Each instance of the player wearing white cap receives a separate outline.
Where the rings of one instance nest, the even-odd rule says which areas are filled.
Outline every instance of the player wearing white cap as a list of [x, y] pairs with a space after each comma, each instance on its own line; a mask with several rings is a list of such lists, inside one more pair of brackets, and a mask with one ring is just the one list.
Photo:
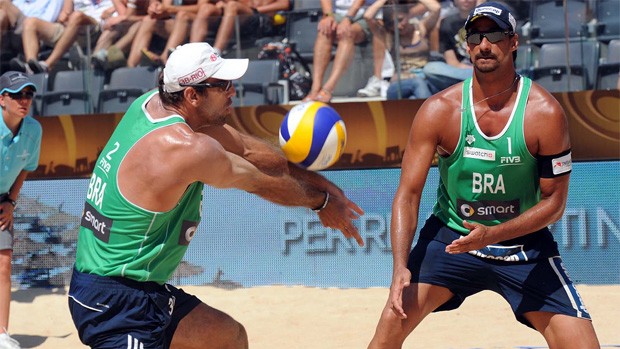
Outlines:
[[71, 313], [83, 344], [98, 348], [247, 348], [248, 340], [244, 327], [228, 315], [203, 303], [195, 297], [166, 283], [181, 261], [201, 219], [201, 203], [204, 184], [217, 188], [237, 188], [260, 196], [275, 203], [316, 209], [323, 225], [341, 230], [346, 237], [354, 237], [362, 245], [362, 240], [352, 221], [364, 212], [347, 198], [339, 188], [318, 174], [301, 169], [287, 162], [280, 151], [259, 139], [240, 133], [224, 123], [230, 111], [235, 90], [231, 80], [240, 78], [247, 69], [248, 59], [223, 59], [207, 43], [190, 43], [177, 48], [166, 63], [158, 90], [146, 93], [131, 105], [101, 153], [89, 184], [78, 240], [75, 268], [69, 293]]

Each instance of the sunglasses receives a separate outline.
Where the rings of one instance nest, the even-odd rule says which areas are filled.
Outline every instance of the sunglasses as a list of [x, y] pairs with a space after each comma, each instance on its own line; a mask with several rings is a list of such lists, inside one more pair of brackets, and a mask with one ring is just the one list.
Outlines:
[[233, 84], [231, 80], [227, 80], [225, 81], [221, 81], [209, 83], [187, 84], [182, 84], [179, 86], [186, 87], [195, 87], [214, 88], [219, 88], [222, 92], [226, 92], [229, 91]]
[[12, 99], [16, 100], [20, 100], [25, 99], [30, 100], [34, 98], [34, 92], [27, 91], [29, 92], [12, 93], [8, 93], [4, 94], [7, 95]]
[[512, 33], [508, 31], [495, 31], [491, 32], [481, 33], [474, 32], [468, 33], [466, 37], [467, 43], [477, 45], [482, 42], [483, 38], [487, 38], [490, 43], [494, 43], [498, 42], [502, 40], [507, 36], [511, 35]]

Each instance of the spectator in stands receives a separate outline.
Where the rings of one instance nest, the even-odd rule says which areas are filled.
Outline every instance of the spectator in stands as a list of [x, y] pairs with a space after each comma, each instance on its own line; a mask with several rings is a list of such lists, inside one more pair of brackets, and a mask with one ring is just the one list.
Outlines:
[[[387, 90], [387, 99], [410, 98], [425, 98], [430, 96], [434, 91], [424, 78], [421, 68], [429, 61], [429, 34], [439, 18], [440, 6], [437, 0], [420, 0], [418, 1], [396, 1], [385, 9], [384, 16], [385, 28], [390, 39], [379, 37], [373, 34], [373, 41], [380, 40], [384, 41], [391, 46], [396, 42], [393, 38], [395, 34], [396, 24], [399, 35], [399, 49], [392, 48], [394, 55], [400, 64], [400, 71], [396, 71]], [[387, 1], [379, 0], [367, 9], [364, 16], [375, 11]], [[395, 14], [397, 23], [393, 23]]]
[[[131, 47], [127, 61], [127, 66], [134, 67], [140, 64], [162, 66], [170, 52], [186, 39], [187, 28], [195, 17], [200, 5], [208, 2], [208, 0], [182, 0], [179, 6], [175, 4], [178, 2], [171, 0], [152, 0], [147, 11], [148, 15], [143, 18]], [[153, 34], [167, 42], [160, 57], [149, 50], [153, 38]], [[175, 27], [183, 27], [180, 29], [175, 29]]]
[[19, 343], [7, 334], [11, 296], [11, 265], [13, 250], [14, 212], [20, 191], [28, 172], [36, 170], [38, 166], [42, 132], [41, 124], [33, 118], [29, 117], [34, 95], [37, 88], [30, 78], [25, 73], [14, 71], [9, 71], [0, 76], [0, 154], [2, 154], [2, 176], [0, 176], [0, 348], [13, 349], [20, 349]]
[[[105, 10], [113, 7], [112, 0], [102, 0], [96, 3], [90, 0], [73, 0], [73, 8], [66, 21], [52, 22], [46, 21], [33, 17], [29, 17], [24, 20], [24, 27], [22, 38], [26, 62], [33, 73], [49, 72], [54, 66], [71, 47], [76, 39], [83, 48], [87, 41], [87, 34], [94, 42], [101, 32], [102, 16]], [[40, 40], [47, 44], [53, 45], [53, 50], [45, 60], [39, 60]], [[23, 62], [15, 61], [20, 65], [24, 65]]]
[[[307, 101], [311, 100], [325, 102], [331, 101], [333, 90], [351, 62], [354, 54], [355, 45], [363, 43], [371, 38], [371, 33], [366, 22], [362, 17], [364, 0], [321, 0], [321, 5], [323, 16], [318, 25], [318, 33], [314, 48], [313, 65], [313, 80], [310, 92], [303, 100]], [[331, 59], [331, 50], [334, 43], [338, 43], [331, 72], [329, 78], [323, 83], [325, 73]]]
[[[35, 17], [47, 21], [53, 22], [66, 19], [59, 16], [68, 12], [72, 6], [71, 0], [47, 0], [39, 1], [17, 0], [12, 1], [6, 0], [0, 0], [0, 29], [2, 32], [0, 36], [0, 47], [3, 49], [8, 49], [16, 53], [12, 56], [17, 56], [17, 52], [22, 52], [22, 42], [21, 37], [23, 30], [23, 23], [26, 17]], [[22, 65], [21, 69], [18, 65], [17, 69], [21, 70], [25, 69]]]
[[[242, 36], [262, 35], [273, 31], [273, 17], [276, 12], [290, 10], [290, 0], [240, 0], [236, 1], [213, 1], [200, 3], [195, 17], [192, 23], [189, 38], [189, 42], [205, 42], [209, 28], [218, 27], [216, 39], [213, 47], [220, 54], [225, 50], [235, 30], [235, 19], [239, 17]], [[165, 63], [170, 52], [177, 46], [186, 41], [189, 25], [174, 25], [167, 44], [167, 49], [160, 55], [144, 50], [151, 61]]]
[[386, 55], [388, 44], [387, 46], [386, 35], [387, 35], [382, 12], [380, 8], [387, 3], [391, 6], [402, 1], [396, 0], [389, 1], [387, 0], [375, 0], [364, 13], [363, 17], [367, 24], [372, 34], [373, 58], [373, 74], [369, 79], [365, 87], [361, 88], [357, 92], [358, 97], [371, 97], [384, 96], [390, 82], [384, 80], [384, 64], [392, 61], [385, 61], [391, 58]]
[[96, 67], [107, 70], [126, 65], [126, 59], [125, 55], [129, 50], [138, 30], [141, 21], [147, 13], [149, 3], [148, 0], [121, 0], [114, 2], [114, 7], [106, 11], [102, 17], [105, 21], [103, 25], [103, 30], [97, 42], [93, 51], [92, 60]]
[[224, 7], [226, 2], [222, 0], [214, 0], [200, 5], [195, 19], [192, 24], [189, 36], [189, 42], [202, 42], [206, 41], [209, 30], [214, 28], [216, 31], [220, 24], [224, 14]]
[[454, 0], [454, 4], [458, 12], [448, 16], [441, 20], [439, 31], [439, 51], [442, 55], [445, 61], [435, 61], [427, 63], [423, 69], [425, 76], [429, 83], [440, 91], [454, 84], [472, 76], [473, 69], [467, 51], [467, 46], [465, 38], [466, 33], [463, 24], [467, 18], [469, 13], [481, 1], [471, 0]]
[[237, 1], [218, 1], [215, 5], [211, 4], [203, 4], [199, 10], [196, 19], [192, 25], [190, 36], [190, 42], [200, 42], [205, 41], [210, 23], [209, 19], [215, 16], [221, 16], [221, 22], [218, 29], [215, 41], [213, 46], [215, 50], [221, 54], [227, 47], [235, 29], [235, 18], [239, 16], [241, 36], [264, 36], [273, 31], [273, 17], [279, 11], [286, 11], [290, 10], [290, 0], [239, 0]]

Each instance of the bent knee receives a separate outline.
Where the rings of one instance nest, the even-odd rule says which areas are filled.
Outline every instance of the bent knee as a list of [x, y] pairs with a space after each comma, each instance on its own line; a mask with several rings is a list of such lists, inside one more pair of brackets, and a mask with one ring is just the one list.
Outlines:
[[211, 16], [217, 15], [221, 15], [221, 10], [215, 6], [209, 3], [206, 4], [202, 5], [201, 5], [198, 10], [196, 14], [196, 18], [199, 19], [205, 19]]
[[74, 11], [69, 15], [68, 22], [71, 23], [80, 23], [84, 21], [88, 16], [83, 12], [79, 11]]
[[229, 1], [231, 2], [227, 2], [224, 7], [225, 9], [223, 10], [227, 13], [225, 14], [231, 14], [230, 10], [231, 11], [234, 11], [232, 12], [237, 13], [240, 9], [241, 7], [239, 2], [233, 1]]
[[175, 16], [175, 20], [179, 21], [183, 21], [187, 22], [191, 20], [192, 19], [192, 15], [190, 12], [182, 10], [183, 11], [179, 11]]
[[23, 26], [23, 31], [30, 30], [34, 30], [34, 29], [40, 21], [43, 21], [36, 17], [25, 17], [22, 24]]

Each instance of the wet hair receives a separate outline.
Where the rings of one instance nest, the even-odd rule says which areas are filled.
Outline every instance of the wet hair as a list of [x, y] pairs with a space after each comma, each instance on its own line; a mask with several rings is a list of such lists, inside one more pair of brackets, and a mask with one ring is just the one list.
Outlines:
[[183, 94], [183, 90], [171, 93], [164, 90], [163, 72], [159, 74], [158, 85], [159, 95], [163, 105], [170, 105], [178, 107], [182, 102], [184, 98]]

